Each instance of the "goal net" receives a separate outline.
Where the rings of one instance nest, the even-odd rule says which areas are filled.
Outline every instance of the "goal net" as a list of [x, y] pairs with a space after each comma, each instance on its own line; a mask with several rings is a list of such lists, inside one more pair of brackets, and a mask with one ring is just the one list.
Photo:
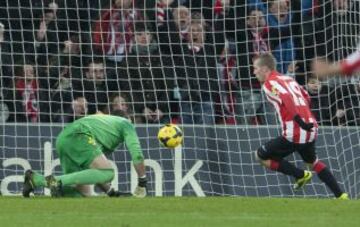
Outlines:
[[[337, 79], [319, 82], [311, 73], [311, 61], [316, 57], [336, 61], [353, 52], [359, 42], [360, 22], [359, 1], [353, 0], [268, 0], [111, 0], [101, 1], [71, 0], [17, 1], [4, 0], [0, 2], [0, 62], [1, 66], [0, 119], [0, 167], [1, 193], [5, 195], [20, 195], [24, 170], [32, 169], [45, 175], [62, 173], [54, 147], [56, 138], [64, 126], [84, 116], [99, 113], [122, 116], [134, 122], [139, 135], [146, 160], [150, 196], [213, 195], [301, 197], [330, 197], [332, 193], [315, 177], [303, 191], [295, 192], [291, 189], [294, 179], [266, 170], [255, 161], [253, 153], [262, 144], [280, 134], [275, 109], [266, 101], [259, 84], [253, 74], [252, 61], [261, 53], [271, 52], [277, 60], [277, 70], [296, 79], [309, 92], [312, 102], [311, 107], [321, 126], [317, 143], [317, 154], [333, 172], [343, 189], [356, 199], [360, 192], [359, 122], [360, 118], [360, 84], [358, 79]], [[123, 191], [132, 191], [136, 185], [136, 175], [125, 147], [121, 146], [109, 158], [117, 172], [112, 186]], [[162, 148], [156, 138], [159, 127], [167, 123], [177, 123], [184, 131], [184, 144], [173, 150]], [[288, 158], [297, 165], [306, 169], [297, 154]]]

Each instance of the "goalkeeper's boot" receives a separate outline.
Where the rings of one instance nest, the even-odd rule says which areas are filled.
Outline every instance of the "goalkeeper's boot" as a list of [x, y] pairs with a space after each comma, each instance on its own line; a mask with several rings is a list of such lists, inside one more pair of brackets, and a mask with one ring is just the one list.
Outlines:
[[112, 188], [108, 193], [107, 191], [107, 195], [110, 197], [129, 197], [133, 195], [131, 193], [116, 191]]
[[46, 183], [47, 181], [47, 186], [50, 190], [52, 198], [53, 197], [63, 197], [63, 194], [62, 185], [61, 181], [56, 180], [54, 176], [52, 175], [48, 175], [50, 176], [45, 177]]
[[343, 200], [350, 200], [349, 195], [347, 193], [343, 193], [336, 199]]
[[296, 181], [293, 187], [294, 190], [298, 190], [300, 189], [310, 181], [312, 177], [312, 173], [309, 171], [305, 170], [304, 172], [304, 176], [301, 178], [296, 180]]
[[25, 198], [30, 197], [30, 193], [32, 193], [34, 191], [35, 187], [33, 180], [33, 171], [31, 170], [27, 170], [25, 173], [24, 178], [23, 189], [22, 193]]

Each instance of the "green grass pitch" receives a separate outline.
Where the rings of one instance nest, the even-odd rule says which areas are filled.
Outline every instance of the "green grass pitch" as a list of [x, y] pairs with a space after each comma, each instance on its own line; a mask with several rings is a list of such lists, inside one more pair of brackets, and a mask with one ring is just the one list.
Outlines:
[[168, 197], [139, 199], [133, 198], [108, 198], [104, 197], [69, 199], [57, 199], [42, 197], [26, 199], [18, 197], [0, 197], [0, 226], [60, 226], [64, 227], [79, 226], [102, 226], [133, 227], [137, 226], [146, 227], [178, 226], [183, 227], [194, 226], [198, 227], [221, 226], [242, 226], [247, 227], [270, 226], [300, 226], [304, 227], [311, 226], [322, 227], [320, 226], [332, 227], [339, 226], [343, 227], [360, 226], [360, 201], [356, 200], [348, 201], [343, 201], [332, 199], [307, 199], [291, 198], [287, 199], [275, 198], [218, 197], [197, 198], [193, 197]]

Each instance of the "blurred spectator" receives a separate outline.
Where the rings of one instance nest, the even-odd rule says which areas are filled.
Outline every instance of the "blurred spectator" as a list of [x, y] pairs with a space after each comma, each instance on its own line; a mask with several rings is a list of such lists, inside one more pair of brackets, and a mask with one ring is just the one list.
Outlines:
[[132, 102], [134, 106], [135, 115], [143, 118], [142, 122], [151, 123], [168, 123], [170, 120], [170, 102], [174, 86], [174, 71], [171, 67], [169, 58], [165, 56], [160, 57], [158, 44], [153, 39], [149, 31], [144, 28], [146, 27], [140, 25], [136, 27], [135, 36], [135, 41], [130, 54], [123, 63], [122, 67], [123, 71], [120, 74], [121, 80], [124, 81], [120, 86], [123, 93], [127, 93], [129, 97], [132, 97]]
[[[186, 37], [188, 33], [185, 29], [191, 24], [199, 23], [203, 26], [205, 35], [205, 39], [207, 43], [213, 43], [215, 46], [215, 53], [217, 58], [220, 57], [224, 47], [225, 39], [229, 33], [229, 39], [233, 40], [234, 36], [234, 13], [231, 6], [230, 1], [226, 0], [219, 0], [214, 2], [212, 1], [185, 1], [184, 5], [174, 9], [179, 9], [179, 12], [173, 11], [174, 22], [179, 21], [180, 26], [177, 27], [183, 27], [183, 36], [185, 43], [189, 37]], [[191, 16], [187, 17], [184, 9], [188, 9], [189, 15]], [[188, 20], [184, 19], [187, 18]]]
[[[224, 41], [225, 38], [231, 41], [235, 39], [235, 28], [237, 19], [235, 15], [239, 12], [238, 16], [239, 15], [244, 15], [238, 11], [245, 7], [245, 1], [233, 0], [225, 0], [203, 1], [194, 1], [188, 0], [183, 4], [187, 7], [192, 9], [190, 11], [199, 13], [203, 16], [207, 26], [211, 28], [210, 30], [217, 32], [220, 32]], [[195, 22], [193, 16], [191, 22]], [[215, 35], [221, 35], [216, 33], [215, 33]]]
[[19, 61], [24, 59], [24, 53], [26, 53], [26, 57], [28, 60], [35, 61], [34, 55], [35, 51], [34, 40], [34, 31], [36, 31], [36, 25], [39, 24], [38, 21], [42, 13], [42, 9], [46, 3], [45, 1], [33, 0], [27, 1], [7, 1], [3, 3], [6, 7], [3, 16], [8, 16], [8, 25], [4, 26], [10, 31], [11, 43], [15, 54], [16, 54], [20, 57]]
[[321, 12], [323, 13], [320, 26], [319, 24], [315, 35], [317, 42], [316, 48], [317, 50], [317, 55], [321, 56], [325, 56], [332, 61], [337, 61], [346, 57], [355, 50], [359, 33], [359, 29], [360, 17], [359, 18], [360, 5], [360, 1], [344, 0], [335, 0], [331, 1], [325, 1]]
[[33, 66], [28, 64], [18, 67], [16, 74], [18, 78], [15, 85], [16, 93], [16, 105], [15, 109], [16, 115], [16, 121], [22, 121], [39, 122], [39, 101], [38, 88], [38, 84]]
[[336, 87], [334, 95], [334, 103], [335, 111], [333, 111], [333, 125], [341, 125], [354, 126], [360, 124], [360, 83], [358, 82], [355, 84], [346, 84]]
[[4, 97], [2, 93], [0, 93], [0, 123], [6, 123], [4, 122], [8, 121], [9, 117], [10, 117], [10, 113], [9, 108], [6, 102], [4, 102], [4, 98], [2, 97]]
[[310, 65], [309, 61], [314, 55], [314, 33], [316, 30], [316, 16], [318, 16], [320, 3], [316, 0], [294, 0], [290, 1], [286, 0], [273, 0], [269, 1], [253, 0], [248, 0], [248, 3], [251, 9], [259, 9], [266, 15], [267, 23], [269, 27], [269, 38], [271, 50], [278, 62], [278, 70], [283, 73], [287, 72], [288, 65], [296, 59], [298, 68], [295, 76], [298, 83], [304, 84], [306, 79], [301, 73], [305, 72], [306, 75]]
[[54, 121], [60, 122], [65, 119], [64, 113], [70, 113], [71, 108], [70, 103], [73, 101], [74, 93], [79, 92], [80, 86], [76, 87], [77, 84], [81, 83], [79, 75], [80, 75], [80, 70], [71, 70], [70, 66], [65, 66], [61, 66], [52, 72], [52, 84], [50, 88], [51, 106], [51, 114]]
[[58, 5], [58, 14], [57, 14], [59, 18], [63, 19], [66, 24], [67, 28], [70, 32], [81, 32], [83, 35], [89, 32], [91, 29], [94, 18], [99, 18], [101, 9], [110, 5], [111, 0], [92, 1], [82, 0], [76, 0], [78, 1], [70, 0], [55, 0]]
[[319, 0], [302, 0], [301, 3], [301, 10], [303, 15], [310, 15], [319, 14], [321, 1]]
[[111, 98], [110, 114], [113, 115], [120, 116], [128, 119], [132, 121], [130, 122], [137, 123], [141, 123], [142, 121], [143, 120], [139, 117], [135, 117], [133, 111], [129, 105], [129, 99], [126, 95], [122, 94], [117, 94]]
[[[315, 54], [325, 56], [335, 61], [346, 56], [354, 49], [359, 32], [359, 2], [348, 0], [317, 1], [313, 0], [213, 0], [209, 1], [173, 0], [150, 0], [144, 1], [122, 0], [89, 1], [53, 0], [31, 0], [27, 1], [2, 1], [1, 20], [5, 25], [0, 23], [0, 101], [4, 119], [35, 122], [49, 120], [47, 114], [53, 114], [51, 120], [62, 122], [72, 121], [78, 113], [94, 113], [98, 110], [120, 114], [136, 112], [141, 118], [140, 122], [169, 122], [171, 117], [171, 105], [178, 104], [175, 96], [181, 97], [181, 111], [185, 112], [181, 119], [186, 123], [214, 123], [214, 101], [224, 104], [218, 114], [226, 116], [227, 122], [236, 122], [230, 117], [237, 116], [240, 123], [256, 123], [255, 119], [272, 124], [271, 112], [263, 103], [263, 97], [259, 90], [259, 86], [252, 74], [252, 61], [259, 53], [272, 51], [277, 58], [280, 70], [290, 76], [306, 81], [306, 77], [298, 78], [301, 72], [306, 71], [307, 63]], [[355, 125], [359, 116], [358, 85], [345, 85], [333, 90], [311, 78], [307, 84], [312, 100], [312, 108], [321, 124], [328, 125], [332, 119], [336, 125]], [[117, 78], [106, 70], [110, 66], [93, 59], [94, 54], [106, 55], [111, 63], [123, 61]], [[154, 36], [150, 38], [148, 29], [141, 30], [134, 28], [138, 20], [153, 23]], [[129, 110], [122, 103], [124, 97], [120, 96], [109, 103], [109, 97], [119, 93], [118, 86], [122, 87]], [[152, 5], [153, 15], [146, 21], [141, 13], [148, 5]], [[236, 43], [236, 52], [223, 47], [227, 41]], [[35, 66], [24, 64], [24, 60], [39, 63]], [[16, 61], [21, 62], [15, 74], [13, 67]], [[246, 6], [257, 6], [247, 13]], [[93, 45], [96, 54], [85, 45]], [[221, 92], [219, 96], [219, 82], [221, 78]], [[93, 18], [99, 19], [91, 26]], [[334, 106], [329, 113], [327, 106]], [[105, 8], [101, 16], [95, 16]], [[90, 26], [94, 27], [94, 33], [90, 32]], [[89, 102], [87, 111], [84, 102]], [[93, 38], [93, 43], [85, 33]], [[116, 101], [118, 105], [109, 105]], [[83, 75], [80, 70], [85, 67]], [[160, 45], [161, 55], [158, 50]]]
[[265, 0], [246, 0], [246, 4], [248, 5], [248, 8], [253, 9], [259, 10], [265, 13], [266, 11], [267, 13], [267, 4], [268, 6], [267, 2], [269, 1]]
[[254, 124], [259, 123], [276, 124], [276, 117], [273, 109], [264, 98], [265, 98], [261, 92], [260, 88], [260, 84], [254, 75], [252, 66], [253, 62], [259, 54], [269, 52], [270, 50], [270, 45], [268, 41], [269, 29], [262, 11], [249, 8], [248, 15], [246, 18], [246, 28], [237, 32], [237, 37], [239, 41], [237, 44], [238, 62], [238, 81], [240, 89], [239, 93], [238, 104], [235, 109], [237, 116], [237, 120], [239, 124]]
[[[219, 12], [219, 17], [221, 18], [215, 18], [214, 20], [205, 22], [207, 21], [206, 20], [203, 15], [203, 11], [192, 11], [191, 16], [191, 21], [190, 19], [191, 24], [195, 24], [197, 23], [201, 24], [204, 30], [205, 38], [205, 42], [208, 43], [213, 43], [215, 46], [215, 52], [216, 58], [219, 58], [223, 51], [226, 38], [226, 30], [223, 17], [224, 15]], [[214, 12], [215, 14], [215, 10], [214, 8]]]
[[249, 9], [249, 12], [245, 23], [246, 25], [245, 29], [238, 31], [237, 35], [238, 37], [237, 47], [239, 74], [240, 83], [240, 87], [247, 90], [256, 89], [260, 89], [260, 84], [252, 73], [253, 69], [252, 64], [258, 55], [270, 51], [270, 46], [268, 42], [268, 37], [269, 29], [267, 25], [262, 11]]
[[93, 114], [99, 111], [106, 113], [110, 112], [109, 111], [109, 102], [108, 98], [115, 92], [118, 90], [116, 80], [106, 73], [103, 61], [99, 60], [93, 60], [88, 63], [84, 73], [85, 75], [81, 81], [75, 81], [75, 96], [84, 96], [88, 102], [88, 114]]
[[11, 85], [12, 74], [11, 73], [11, 66], [9, 60], [11, 60], [10, 52], [10, 48], [8, 48], [8, 42], [4, 43], [5, 35], [5, 28], [4, 24], [0, 22], [0, 76], [0, 122], [3, 123], [7, 121], [9, 119], [10, 115], [9, 108], [7, 104], [7, 96], [9, 89], [11, 89], [10, 85]]
[[133, 28], [134, 22], [142, 19], [139, 12], [135, 7], [133, 0], [114, 0], [110, 8], [102, 13], [101, 17], [95, 24], [93, 34], [93, 38], [94, 48], [98, 54], [105, 54], [109, 60], [117, 62], [121, 62], [124, 58], [125, 54], [129, 52], [132, 44], [134, 34], [133, 33]]
[[11, 82], [13, 75], [13, 64], [14, 66], [13, 57], [14, 53], [12, 53], [11, 46], [11, 41], [8, 32], [3, 23], [0, 22], [0, 68], [1, 66], [0, 73], [0, 79], [1, 77], [0, 83], [0, 87], [5, 88], [11, 86]]
[[328, 86], [321, 83], [320, 82], [317, 78], [312, 77], [310, 78], [309, 78], [307, 83], [306, 90], [308, 91], [311, 101], [310, 106], [313, 113], [316, 118], [318, 123], [322, 125], [331, 125], [332, 108], [333, 108], [331, 104], [332, 96], [331, 90]]
[[294, 78], [296, 77], [296, 71], [299, 69], [298, 62], [295, 60], [293, 61], [288, 65], [286, 73], [287, 76]]
[[[63, 75], [68, 74], [77, 75], [78, 78], [80, 74], [80, 68], [83, 64], [84, 60], [80, 58], [85, 56], [80, 56], [82, 53], [80, 45], [80, 41], [77, 35], [73, 35], [69, 39], [64, 41], [61, 45], [62, 47], [59, 53], [59, 55], [50, 57], [49, 60], [49, 65], [42, 68], [46, 71], [42, 73], [46, 73], [49, 78], [49, 82], [48, 83], [50, 87], [54, 87], [54, 83], [57, 83], [59, 79], [59, 75]], [[66, 74], [63, 70], [67, 70]]]
[[63, 43], [63, 47], [61, 53], [62, 56], [66, 55], [70, 58], [69, 65], [73, 65], [79, 67], [82, 65], [80, 61], [79, 56], [81, 53], [80, 47], [80, 43], [79, 36], [78, 38], [75, 34], [74, 36], [71, 36], [70, 39], [64, 41]]
[[147, 12], [147, 16], [149, 20], [149, 21], [152, 25], [153, 30], [156, 30], [157, 25], [158, 26], [162, 26], [171, 16], [171, 9], [175, 8], [179, 5], [177, 0], [147, 0], [149, 1], [145, 1], [144, 5], [141, 7], [148, 9]]
[[237, 20], [236, 15], [239, 14], [244, 6], [242, 6], [236, 5], [236, 1], [234, 0], [215, 0], [213, 8], [214, 8], [214, 12], [215, 18], [213, 19], [216, 23], [214, 25], [215, 31], [223, 31], [223, 34], [226, 34], [226, 38], [231, 41], [234, 41], [236, 37], [236, 29], [237, 29], [241, 28], [237, 24]]
[[13, 92], [15, 86], [14, 85], [14, 62], [19, 60], [15, 53], [12, 51], [11, 44], [14, 43], [10, 39], [10, 35], [8, 30], [3, 23], [0, 22], [0, 95], [1, 115], [2, 121], [14, 121], [14, 96]]
[[184, 6], [179, 6], [173, 9], [168, 9], [168, 12], [164, 15], [168, 16], [164, 20], [164, 22], [161, 22], [158, 26], [159, 45], [162, 53], [168, 55], [175, 55], [175, 57], [182, 57], [182, 51], [181, 47], [182, 43], [186, 43], [188, 34], [188, 27], [190, 23], [190, 10]]
[[[1, 101], [4, 110], [11, 108], [12, 101], [11, 93], [13, 92], [14, 62], [13, 62], [16, 58], [13, 53], [11, 49], [11, 42], [8, 31], [5, 27], [3, 23], [0, 22], [0, 89]], [[10, 117], [8, 115], [7, 119]], [[8, 113], [9, 115], [9, 110]]]
[[236, 68], [235, 44], [233, 43], [226, 42], [223, 52], [218, 62], [217, 67], [219, 72], [221, 84], [220, 105], [215, 111], [220, 113], [218, 115], [221, 117], [220, 122], [227, 124], [236, 124], [235, 114], [236, 115], [235, 109], [237, 102], [240, 102], [241, 97], [238, 96], [239, 87], [237, 83], [236, 76]]
[[[82, 66], [82, 62], [80, 58], [80, 48], [79, 41], [77, 35], [72, 35], [69, 40], [64, 41], [61, 51], [58, 56], [52, 56], [49, 60], [49, 65], [45, 66], [41, 68], [40, 75], [42, 75], [42, 87], [46, 88], [44, 92], [48, 92], [46, 97], [50, 98], [50, 103], [49, 107], [51, 116], [51, 119], [62, 119], [57, 116], [62, 114], [65, 109], [69, 109], [69, 105], [73, 99], [75, 89], [75, 93], [82, 89], [81, 84], [81, 72], [80, 67]], [[79, 94], [79, 95], [83, 96], [83, 94]]]
[[77, 97], [69, 104], [64, 108], [62, 114], [56, 116], [54, 119], [55, 122], [68, 123], [70, 123], [87, 115], [88, 113], [88, 103], [85, 97]]
[[35, 41], [37, 60], [38, 64], [43, 65], [47, 65], [50, 57], [55, 55], [60, 52], [60, 43], [68, 38], [68, 33], [67, 28], [61, 25], [62, 20], [59, 18], [57, 18], [58, 6], [56, 2], [50, 2], [44, 10], [44, 14], [36, 24]]
[[[86, 99], [87, 98], [81, 97], [77, 97], [77, 98], [73, 100], [72, 104], [73, 114], [73, 118], [75, 118], [71, 121], [73, 121], [77, 119], [87, 115], [88, 111], [88, 103]], [[68, 122], [70, 122], [69, 120]]]
[[206, 42], [205, 37], [204, 28], [202, 24], [194, 23], [189, 26], [188, 44], [183, 46], [184, 54], [184, 62], [177, 62], [178, 67], [177, 70], [178, 85], [180, 89], [181, 99], [181, 113], [182, 122], [186, 124], [203, 124], [210, 125], [215, 123], [214, 110], [214, 101], [219, 97], [219, 79], [217, 73], [215, 51], [213, 44]]
[[[270, 2], [269, 9], [270, 14], [267, 17], [268, 24], [270, 28], [276, 28], [280, 29], [283, 27], [287, 26], [287, 27], [291, 26], [292, 18], [294, 16], [292, 12], [290, 12], [289, 6], [287, 0], [275, 0]], [[285, 74], [289, 63], [295, 60], [295, 55], [293, 38], [290, 34], [289, 36], [280, 36], [278, 40], [278, 45], [275, 45], [272, 52], [277, 61], [278, 65], [278, 71]], [[272, 38], [274, 37], [269, 37]]]

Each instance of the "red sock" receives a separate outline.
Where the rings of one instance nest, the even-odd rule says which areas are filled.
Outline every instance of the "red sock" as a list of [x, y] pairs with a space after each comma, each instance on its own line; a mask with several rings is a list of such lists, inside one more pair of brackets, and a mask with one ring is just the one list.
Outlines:
[[297, 179], [302, 178], [304, 175], [304, 171], [296, 167], [285, 159], [283, 159], [279, 161], [274, 160], [270, 160], [270, 169], [275, 171], [283, 173], [283, 174], [292, 176], [296, 178]]
[[333, 175], [323, 162], [319, 161], [316, 161], [313, 165], [313, 169], [317, 174], [321, 181], [325, 183], [330, 189], [334, 194], [336, 198], [337, 197], [338, 197], [343, 193], [338, 184], [334, 176]]
[[270, 169], [274, 171], [277, 171], [279, 167], [280, 163], [279, 162], [274, 160], [270, 160]]
[[317, 160], [315, 163], [314, 165], [313, 163], [313, 169], [318, 175], [325, 167], [326, 169], [326, 165], [321, 161]]

